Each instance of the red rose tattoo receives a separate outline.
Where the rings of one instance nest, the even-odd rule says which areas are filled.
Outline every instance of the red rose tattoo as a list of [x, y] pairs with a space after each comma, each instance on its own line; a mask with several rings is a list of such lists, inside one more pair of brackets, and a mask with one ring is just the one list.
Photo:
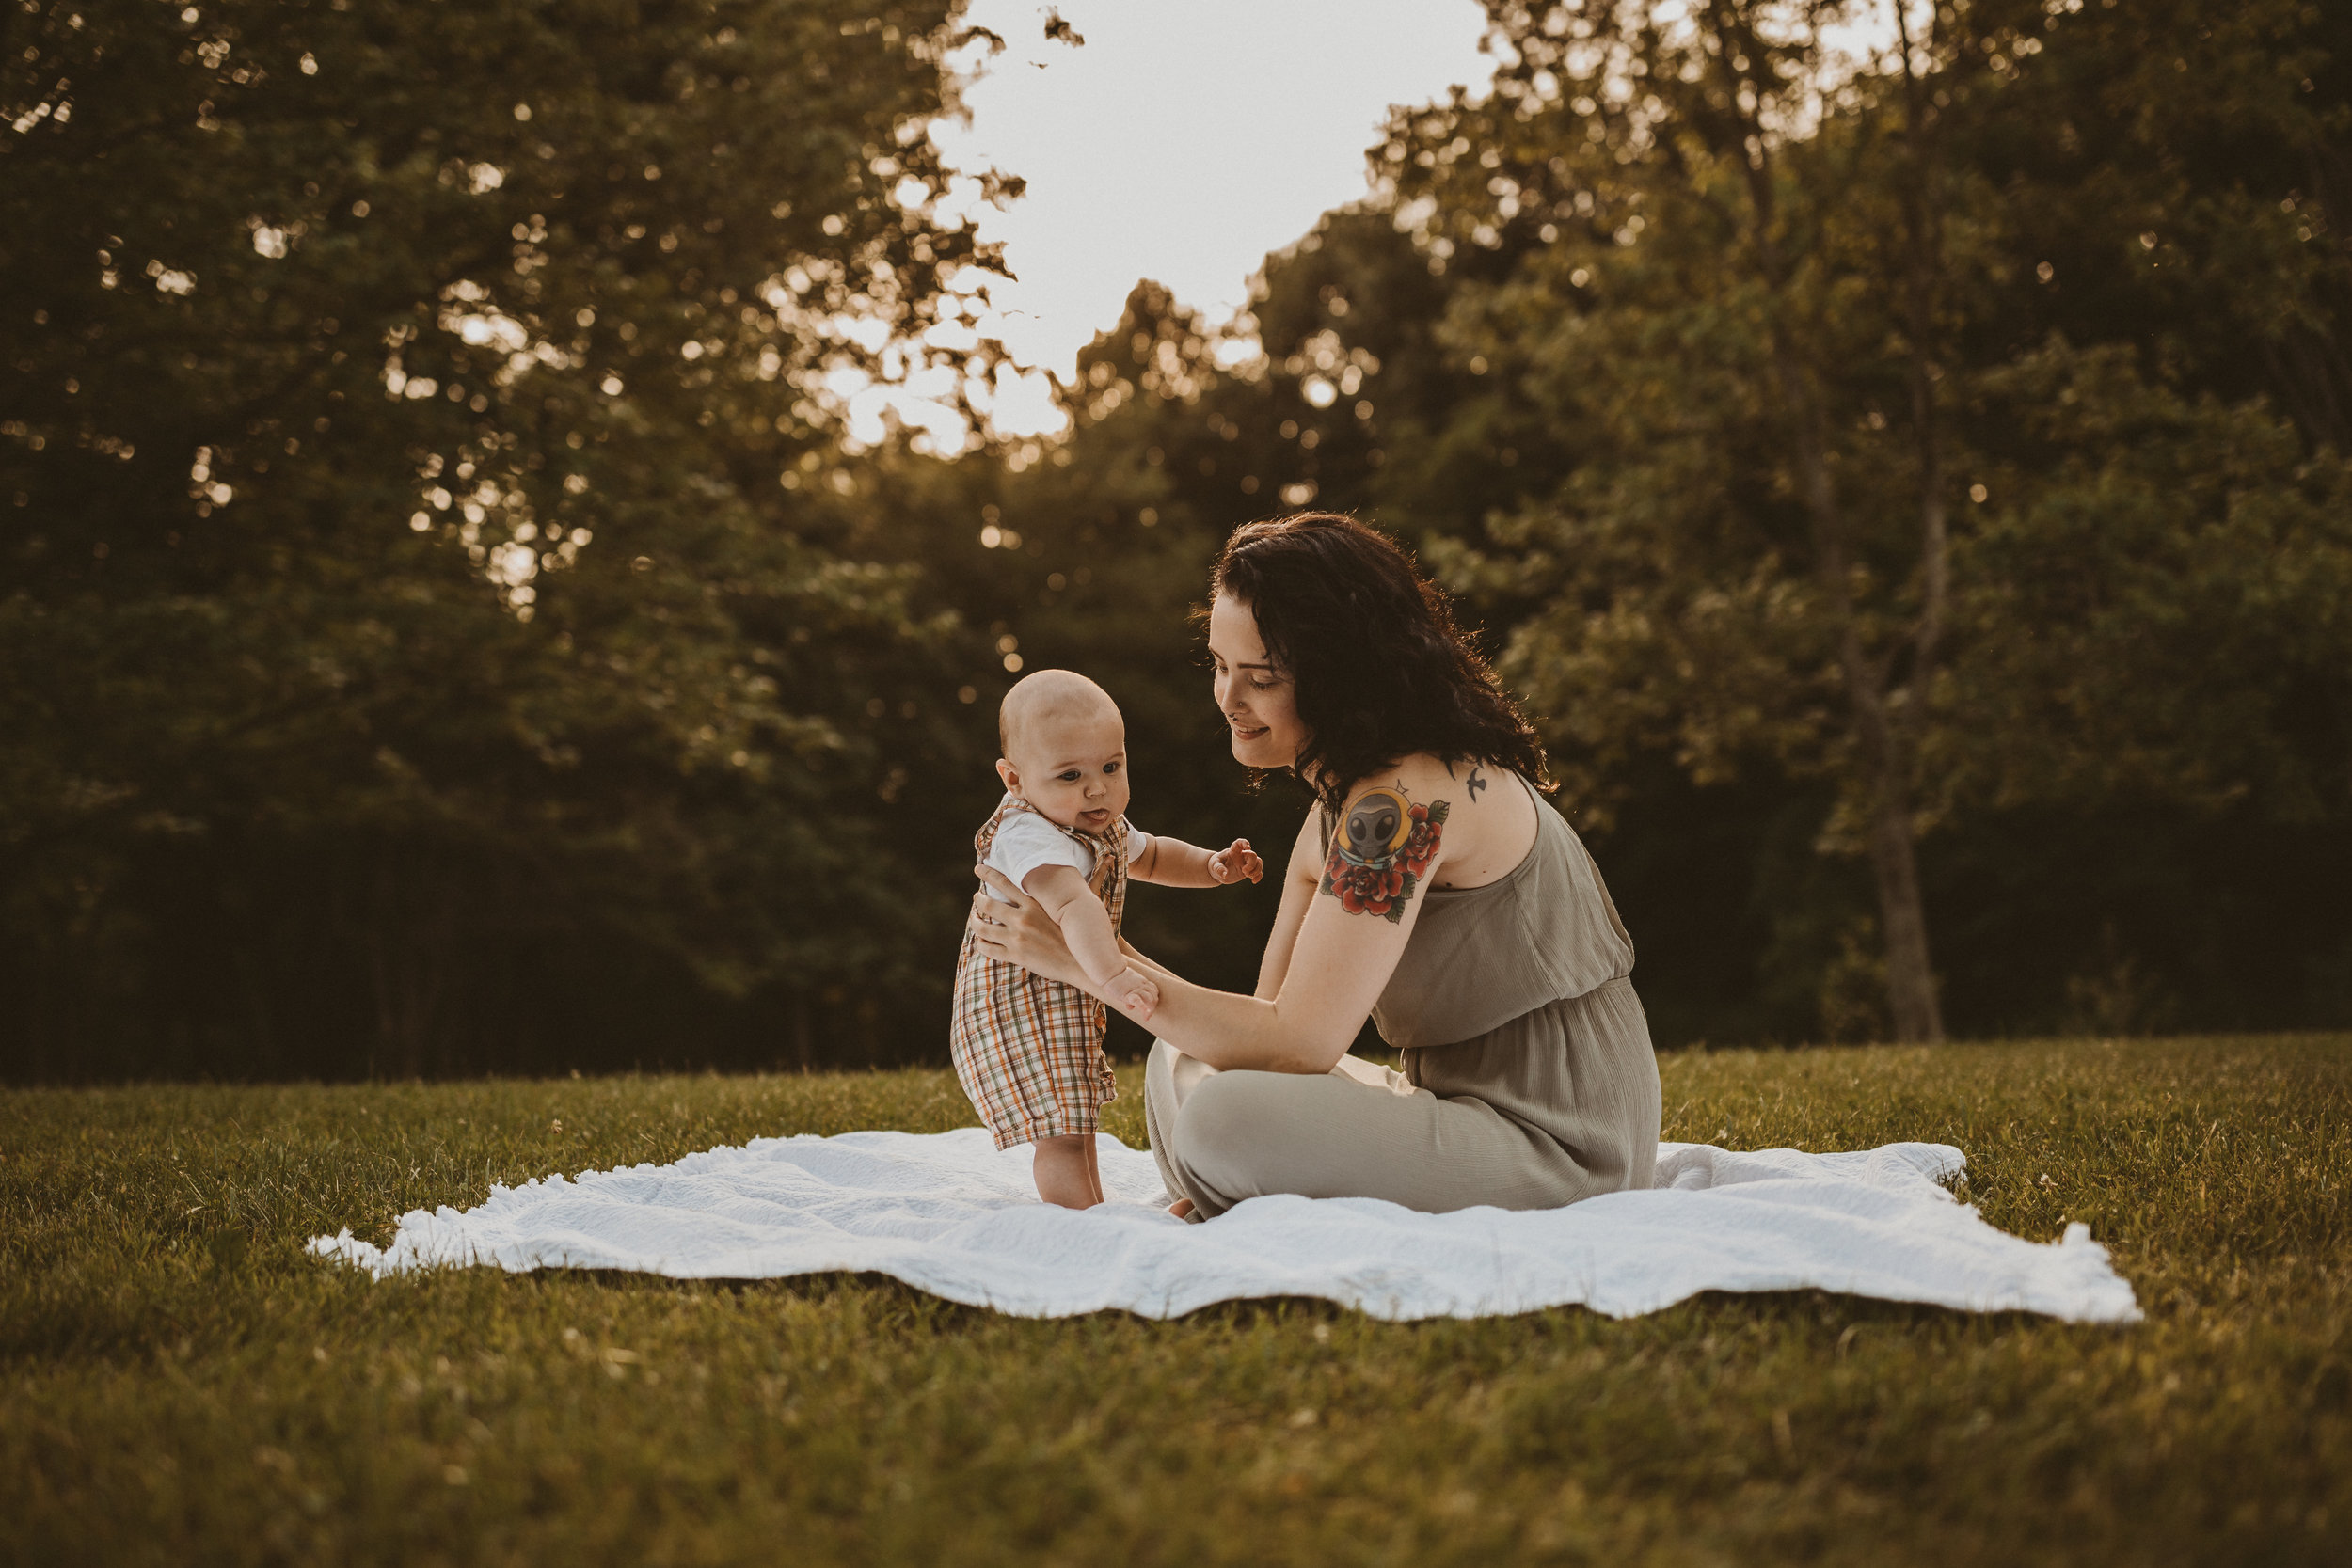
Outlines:
[[1367, 791], [1352, 802], [1332, 839], [1321, 891], [1336, 897], [1349, 913], [1369, 913], [1399, 924], [1416, 885], [1437, 856], [1450, 804], [1441, 800], [1426, 806], [1410, 803], [1400, 789], [1382, 786]]
[[1415, 805], [1410, 808], [1411, 831], [1401, 854], [1406, 872], [1415, 879], [1424, 875], [1430, 863], [1435, 859], [1449, 808], [1447, 802], [1439, 801], [1429, 807]]

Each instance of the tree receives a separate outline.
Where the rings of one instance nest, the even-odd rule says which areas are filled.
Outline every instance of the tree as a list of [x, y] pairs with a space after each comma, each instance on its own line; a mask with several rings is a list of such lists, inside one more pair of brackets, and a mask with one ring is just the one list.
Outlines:
[[[1982, 151], [2017, 107], [2016, 85], [2065, 41], [2065, 18], [2037, 7], [1943, 6], [1889, 22], [1890, 46], [1876, 60], [1839, 70], [1829, 30], [1867, 8], [1715, 3], [1676, 22], [1612, 4], [1495, 8], [1503, 70], [1493, 100], [1401, 118], [1388, 155], [1435, 248], [1519, 250], [1503, 280], [1457, 292], [1450, 329], [1457, 353], [1485, 361], [1556, 434], [1566, 461], [1452, 562], [1459, 580], [1544, 601], [1518, 625], [1505, 669], [1549, 715], [1577, 794], [1606, 798], [1646, 749], [1664, 743], [1694, 779], [1724, 779], [1759, 762], [1832, 786], [1823, 847], [1863, 852], [1874, 869], [1885, 988], [1899, 1038], [1942, 1034], [1916, 847], [1991, 772], [2005, 777], [2011, 800], [2055, 798], [2046, 730], [1984, 719], [1988, 681], [2026, 675], [2005, 640], [2035, 632], [1992, 614], [2014, 583], [1954, 578], [2001, 559], [1976, 540], [1990, 519], [2027, 518], [2093, 455], [2082, 445], [2024, 452], [2018, 395], [2033, 377], [2131, 399], [2116, 370], [2050, 372], [2073, 352], [2061, 339], [2021, 336], [2006, 306], [2037, 272]], [[2264, 440], [2265, 466], [2213, 474], [2193, 531], [2257, 492], [2279, 499], [2294, 573], [2333, 560], [2329, 477], [2301, 474]], [[2073, 570], [2101, 573], [2148, 545], [2121, 531], [2079, 534]], [[2244, 578], [2199, 578], [2186, 595], [2208, 626], [2233, 616]], [[2175, 727], [2149, 742], [2177, 757], [2203, 739]], [[2052, 715], [2008, 687], [2004, 719]], [[2212, 416], [2240, 435], [2264, 423], [2258, 409]]]
[[132, 1035], [180, 1032], [216, 1070], [274, 1065], [349, 1070], [332, 1044], [348, 993], [371, 996], [366, 1063], [398, 1071], [454, 1064], [470, 1030], [513, 1026], [532, 1009], [483, 1000], [518, 991], [565, 1024], [563, 987], [513, 986], [517, 965], [593, 989], [632, 966], [673, 963], [723, 994], [886, 986], [912, 959], [887, 932], [913, 914], [891, 885], [892, 847], [862, 807], [887, 780], [874, 716], [939, 659], [938, 632], [910, 619], [906, 576], [841, 556], [836, 514], [808, 498], [854, 487], [824, 385], [842, 367], [903, 371], [946, 272], [976, 258], [972, 239], [928, 215], [939, 174], [923, 127], [944, 105], [937, 55], [946, 5], [504, 3], [482, 8], [100, 4], [6, 9], [0, 83], [0, 356], [11, 367], [0, 413], [0, 721], [12, 737], [0, 794], [9, 964], [40, 1002], [10, 1022], [53, 1051], [97, 1021]]
[[[1846, 8], [1710, 5], [1679, 29], [1615, 8], [1555, 8], [1510, 38], [1523, 79], [1498, 102], [1545, 133], [1522, 132], [1529, 180], [1509, 171], [1484, 182], [1513, 208], [1565, 206], [1570, 240], [1546, 249], [1491, 306], [1491, 360], [1546, 379], [1546, 400], [1573, 408], [1629, 457], [1579, 471], [1560, 608], [1581, 619], [1605, 593], [1610, 630], [1574, 632], [1575, 646], [1627, 667], [1610, 676], [1522, 648], [1516, 667], [1589, 747], [1677, 715], [1684, 756], [1702, 775], [1759, 746], [1839, 780], [1836, 838], [1864, 846], [1876, 873], [1888, 989], [1899, 1037], [1942, 1036], [1914, 847], [1921, 822], [1920, 733], [1947, 637], [1948, 476], [1939, 385], [1952, 354], [1947, 230], [1956, 195], [1940, 151], [1945, 106], [1968, 94], [1972, 52], [1946, 37], [1940, 14], [1918, 44], [1900, 37], [1886, 79], [1859, 74], [1834, 92], [1825, 30]], [[1468, 172], [1427, 146], [1418, 167], [1444, 209]], [[1470, 199], [1455, 221], [1491, 230], [1486, 205]], [[1532, 356], [1521, 330], [1532, 313], [1550, 331]]]

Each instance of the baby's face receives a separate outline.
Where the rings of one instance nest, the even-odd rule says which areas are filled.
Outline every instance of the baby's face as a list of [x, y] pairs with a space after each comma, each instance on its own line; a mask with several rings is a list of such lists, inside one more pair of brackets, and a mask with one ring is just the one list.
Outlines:
[[1018, 782], [1008, 781], [1028, 803], [1057, 824], [1096, 832], [1106, 829], [1125, 812], [1130, 799], [1122, 721], [1116, 709], [1105, 706], [1090, 712], [1042, 716], [1025, 726], [1010, 762]]

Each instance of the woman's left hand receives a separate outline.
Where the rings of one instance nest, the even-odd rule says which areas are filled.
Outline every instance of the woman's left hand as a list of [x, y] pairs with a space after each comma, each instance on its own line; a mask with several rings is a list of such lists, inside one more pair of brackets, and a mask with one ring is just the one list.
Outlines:
[[1069, 950], [1060, 928], [1041, 906], [994, 868], [981, 864], [975, 873], [1000, 895], [993, 899], [985, 889], [975, 894], [968, 927], [984, 956], [1021, 966], [1045, 977], [1090, 990], [1089, 978]]

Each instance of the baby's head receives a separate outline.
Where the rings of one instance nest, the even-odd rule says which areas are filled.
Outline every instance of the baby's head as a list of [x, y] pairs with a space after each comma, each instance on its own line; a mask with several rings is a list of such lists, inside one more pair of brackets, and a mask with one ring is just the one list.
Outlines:
[[1093, 832], [1107, 830], [1125, 812], [1129, 798], [1122, 717], [1109, 695], [1090, 680], [1067, 670], [1048, 669], [1026, 675], [1008, 692], [1000, 708], [1000, 757], [996, 768], [1006, 787], [1057, 825]]

